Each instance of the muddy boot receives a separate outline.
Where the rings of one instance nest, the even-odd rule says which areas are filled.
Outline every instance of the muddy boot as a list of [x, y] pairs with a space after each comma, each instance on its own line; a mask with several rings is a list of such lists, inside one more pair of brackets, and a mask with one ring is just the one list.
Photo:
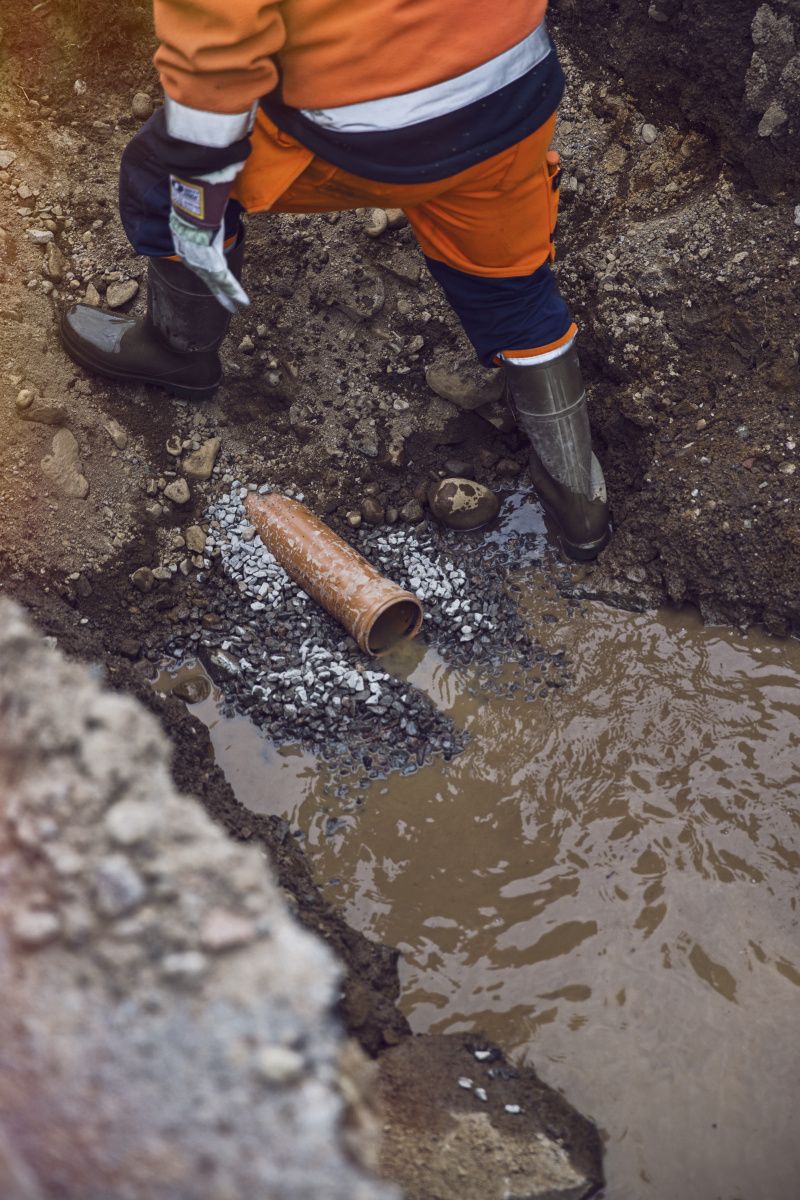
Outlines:
[[[222, 380], [222, 369], [218, 351], [229, 327], [230, 315], [217, 301], [198, 277], [180, 262], [164, 258], [148, 260], [148, 300], [146, 317], [141, 320], [80, 304], [73, 306], [63, 314], [60, 329], [62, 344], [72, 359], [90, 372], [120, 380], [141, 383], [164, 388], [181, 399], [200, 400], [209, 399]], [[229, 256], [232, 271], [239, 279], [243, 260], [243, 237], [241, 233]]]
[[571, 346], [564, 354], [539, 365], [521, 365], [505, 362], [509, 401], [519, 426], [531, 441], [530, 466], [532, 479], [545, 510], [558, 527], [563, 550], [574, 560], [594, 559], [609, 541], [610, 532], [606, 488], [601, 466], [593, 453], [586, 401], [580, 366], [575, 348]]

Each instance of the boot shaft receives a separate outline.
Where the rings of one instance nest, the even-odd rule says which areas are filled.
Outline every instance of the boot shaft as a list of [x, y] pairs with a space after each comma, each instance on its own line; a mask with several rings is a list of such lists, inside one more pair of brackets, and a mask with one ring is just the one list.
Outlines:
[[520, 427], [529, 438], [542, 464], [553, 479], [570, 490], [590, 498], [592, 494], [592, 446], [585, 391], [579, 360], [574, 347], [570, 347], [566, 352], [547, 362], [527, 365], [505, 364], [510, 403]]
[[[177, 259], [151, 258], [148, 262], [148, 320], [161, 339], [170, 349], [182, 354], [216, 351], [226, 336], [232, 317], [219, 303], [197, 275]], [[244, 236], [241, 230], [236, 242], [227, 255], [230, 268], [238, 280], [241, 276], [244, 254]]]
[[563, 548], [571, 557], [579, 559], [593, 558], [608, 541], [609, 519], [605, 483], [601, 467], [593, 452], [585, 392], [579, 361], [574, 346], [564, 352], [548, 361], [525, 364], [505, 363], [508, 401], [515, 414], [519, 426], [531, 442], [530, 461], [531, 477], [545, 508], [558, 525]]

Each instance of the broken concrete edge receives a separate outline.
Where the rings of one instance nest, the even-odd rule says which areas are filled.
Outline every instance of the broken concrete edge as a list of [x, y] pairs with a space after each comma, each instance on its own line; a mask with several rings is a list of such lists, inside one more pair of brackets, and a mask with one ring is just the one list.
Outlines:
[[177, 794], [170, 777], [168, 742], [155, 721], [132, 698], [103, 690], [89, 668], [68, 661], [33, 630], [19, 608], [0, 600], [0, 952], [0, 1038], [5, 1062], [0, 1084], [0, 1190], [5, 1200], [29, 1200], [33, 1197], [172, 1196], [202, 1195], [209, 1200], [267, 1193], [278, 1200], [314, 1195], [371, 1200], [396, 1200], [397, 1191], [373, 1176], [380, 1125], [368, 1095], [369, 1064], [335, 1017], [342, 972], [330, 949], [293, 920], [257, 848], [235, 845], [189, 796]]

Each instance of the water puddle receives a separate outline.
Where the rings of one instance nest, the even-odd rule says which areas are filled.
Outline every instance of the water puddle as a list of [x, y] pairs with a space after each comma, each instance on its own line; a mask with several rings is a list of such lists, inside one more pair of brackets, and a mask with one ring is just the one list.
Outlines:
[[272, 749], [246, 718], [224, 716], [220, 691], [209, 688], [192, 710], [208, 724], [220, 764], [243, 803], [256, 811], [284, 814], [303, 838], [317, 879], [355, 927], [401, 950], [402, 1003], [415, 1031], [481, 1031], [524, 1060], [602, 1127], [607, 1139], [608, 1196], [616, 1200], [783, 1200], [796, 1195], [800, 1150], [794, 1129], [800, 1086], [796, 1046], [800, 1019], [800, 955], [796, 890], [800, 853], [800, 644], [704, 627], [693, 614], [623, 612], [597, 604], [568, 609], [537, 592], [529, 602], [538, 640], [549, 654], [563, 650], [571, 675], [547, 689], [528, 667], [511, 661], [497, 672], [489, 695], [470, 666], [454, 666], [419, 642], [381, 661], [388, 674], [413, 685], [467, 737], [462, 753], [383, 780], [353, 775], [350, 788], [332, 780], [308, 752]]
[[252, 811], [264, 815], [285, 815], [289, 808], [302, 802], [309, 787], [319, 782], [320, 772], [315, 757], [298, 747], [273, 747], [247, 717], [226, 716], [223, 693], [212, 681], [199, 663], [192, 661], [173, 671], [163, 669], [153, 683], [153, 688], [164, 694], [175, 694], [192, 706], [192, 711], [208, 728], [216, 760], [238, 798]]
[[374, 784], [357, 815], [331, 838], [323, 799], [313, 786], [290, 816], [306, 833], [314, 868], [353, 926], [400, 948], [404, 1008], [416, 1031], [481, 1030], [536, 1068], [605, 1130], [610, 1198], [780, 1200], [795, 1195], [800, 1156], [793, 1128], [800, 1087], [797, 1052], [800, 970], [796, 890], [800, 850], [800, 645], [705, 628], [691, 615], [626, 613], [594, 605], [569, 622], [549, 626], [554, 645], [566, 646], [575, 681], [545, 703], [476, 696], [466, 673], [442, 679], [440, 666], [422, 660], [418, 667], [452, 718], [470, 733], [465, 750], [449, 764], [431, 764], [412, 777]]

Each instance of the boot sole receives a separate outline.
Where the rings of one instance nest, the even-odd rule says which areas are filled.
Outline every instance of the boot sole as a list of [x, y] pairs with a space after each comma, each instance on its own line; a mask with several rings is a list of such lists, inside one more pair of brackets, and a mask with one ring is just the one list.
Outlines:
[[64, 317], [60, 324], [60, 334], [62, 346], [67, 354], [75, 363], [93, 374], [125, 383], [137, 383], [165, 390], [179, 399], [200, 402], [211, 398], [222, 382], [222, 375], [214, 384], [201, 388], [172, 382], [150, 376], [120, 371], [112, 371], [75, 347], [71, 342]]

